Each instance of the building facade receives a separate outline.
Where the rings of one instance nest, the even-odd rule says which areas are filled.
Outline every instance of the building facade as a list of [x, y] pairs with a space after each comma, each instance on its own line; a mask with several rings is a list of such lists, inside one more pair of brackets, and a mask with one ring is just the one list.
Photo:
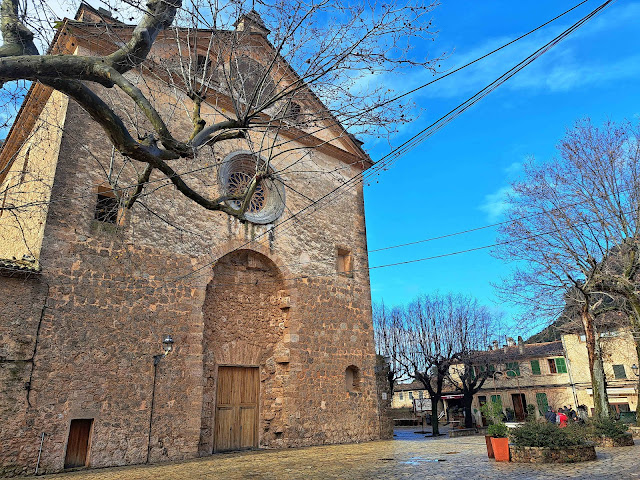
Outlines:
[[[290, 228], [277, 229], [272, 223], [242, 223], [221, 213], [202, 210], [168, 185], [146, 198], [147, 207], [109, 213], [111, 194], [94, 159], [107, 159], [114, 154], [106, 135], [76, 103], [40, 83], [33, 85], [0, 154], [0, 182], [21, 186], [5, 194], [3, 206], [12, 206], [14, 190], [38, 206], [20, 217], [6, 212], [0, 218], [2, 241], [0, 248], [0, 439], [0, 475], [32, 473], [38, 461], [41, 474], [78, 466], [101, 467], [191, 458], [220, 451], [248, 448], [276, 448], [371, 440], [380, 436], [362, 185], [347, 190], [339, 198]], [[370, 161], [352, 137], [342, 135], [296, 159], [301, 170], [327, 169], [337, 172], [310, 179], [285, 179], [279, 222], [308, 204], [292, 188], [318, 198], [368, 166]], [[83, 4], [75, 22], [66, 22], [52, 49], [81, 55], [101, 52], [105, 17]], [[224, 164], [248, 153], [240, 140], [226, 151]], [[161, 99], [168, 112], [186, 99], [174, 92]], [[174, 131], [189, 132], [193, 125], [175, 114], [170, 125]], [[202, 118], [215, 118], [215, 110], [204, 102]], [[171, 351], [163, 356], [163, 338], [172, 338]], [[180, 219], [173, 228], [161, 218]]]
[[[577, 410], [578, 406], [585, 405], [589, 414], [593, 414], [594, 407], [585, 336], [577, 333], [566, 333], [558, 341], [527, 344], [521, 341], [517, 344], [510, 339], [500, 348], [496, 341], [490, 350], [480, 353], [488, 358], [482, 369], [489, 368], [489, 374], [481, 389], [474, 396], [472, 407], [476, 423], [487, 425], [487, 420], [481, 416], [481, 406], [489, 402], [498, 403], [509, 420], [518, 421], [524, 420], [527, 414], [527, 408], [534, 411], [537, 418], [542, 418], [549, 406], [555, 411], [566, 406]], [[636, 411], [639, 379], [637, 373], [638, 359], [632, 334], [628, 329], [613, 328], [600, 334], [608, 396], [611, 407], [619, 415]], [[428, 392], [417, 382], [400, 384], [395, 387], [392, 404], [393, 408], [414, 408], [416, 399], [429, 398]], [[458, 419], [462, 422], [462, 395], [450, 387], [445, 386], [439, 411], [445, 411], [444, 420]]]

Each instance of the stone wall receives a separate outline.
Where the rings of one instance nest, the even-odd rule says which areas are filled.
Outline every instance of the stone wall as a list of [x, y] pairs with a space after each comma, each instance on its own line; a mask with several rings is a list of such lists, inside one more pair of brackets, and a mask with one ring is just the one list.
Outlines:
[[27, 278], [20, 276], [0, 277], [0, 344], [0, 420], [0, 437], [2, 441], [0, 471], [0, 476], [31, 473], [34, 471], [41, 428], [28, 413], [33, 400], [31, 389], [32, 371], [41, 364], [34, 362], [34, 353], [37, 348], [38, 334], [47, 299], [48, 287], [39, 276], [33, 275]]
[[390, 368], [388, 364], [381, 355], [376, 355], [376, 365], [375, 369], [376, 375], [376, 383], [378, 398], [378, 402], [380, 429], [380, 439], [393, 439], [394, 415], [394, 411], [391, 407], [392, 399], [389, 377]]
[[509, 446], [511, 462], [530, 463], [571, 463], [594, 460], [596, 459], [596, 453], [594, 445], [587, 445], [555, 448], [539, 447], [523, 447], [511, 445]]
[[[0, 277], [1, 301], [0, 330], [8, 361], [3, 361], [2, 438], [12, 439], [0, 450], [0, 464], [6, 473], [33, 473], [42, 432], [46, 433], [39, 471], [52, 473], [63, 468], [70, 421], [79, 418], [94, 418], [88, 464], [95, 467], [184, 459], [210, 453], [216, 365], [249, 363], [261, 366], [260, 446], [271, 448], [371, 440], [380, 436], [362, 187], [350, 190], [317, 213], [306, 215], [282, 229], [242, 224], [217, 212], [206, 212], [169, 187], [161, 188], [121, 217], [117, 226], [94, 220], [97, 185], [102, 184], [112, 149], [103, 132], [73, 102], [69, 102], [40, 258], [42, 273], [37, 279], [21, 281]], [[299, 169], [342, 168], [339, 173], [290, 183], [316, 199], [358, 171], [323, 153], [314, 151], [301, 159]], [[161, 339], [171, 333], [176, 348], [158, 364], [152, 422], [153, 357], [162, 351]], [[351, 250], [355, 272], [347, 276], [336, 273], [337, 248]], [[304, 207], [308, 202], [287, 189], [287, 210], [283, 218]], [[358, 387], [346, 385], [348, 366], [357, 370]], [[222, 275], [231, 274], [232, 286], [215, 283]], [[30, 406], [26, 401], [25, 382], [30, 381]], [[190, 128], [188, 121], [176, 130]], [[36, 335], [39, 347], [33, 356]], [[123, 183], [134, 179], [123, 175]]]

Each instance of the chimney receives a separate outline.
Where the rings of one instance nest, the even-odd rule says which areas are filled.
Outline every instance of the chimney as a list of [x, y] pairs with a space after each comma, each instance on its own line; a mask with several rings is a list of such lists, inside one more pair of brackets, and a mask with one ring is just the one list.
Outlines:
[[518, 348], [519, 352], [521, 355], [524, 354], [524, 342], [522, 336], [518, 336]]
[[515, 340], [511, 337], [507, 337], [506, 339], [508, 348], [516, 345]]
[[493, 350], [497, 351], [499, 348], [499, 342], [496, 340], [495, 339], [492, 343], [493, 347]]

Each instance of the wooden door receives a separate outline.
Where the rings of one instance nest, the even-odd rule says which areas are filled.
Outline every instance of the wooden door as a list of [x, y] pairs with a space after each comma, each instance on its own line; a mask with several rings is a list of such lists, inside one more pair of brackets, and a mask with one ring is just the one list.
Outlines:
[[525, 420], [526, 415], [525, 398], [524, 394], [512, 394], [512, 400], [514, 408], [516, 420], [521, 421]]
[[64, 465], [64, 469], [82, 467], [87, 465], [90, 435], [93, 419], [75, 419], [71, 421]]
[[219, 367], [217, 384], [214, 449], [217, 452], [254, 448], [258, 447], [258, 431], [259, 371], [258, 367]]

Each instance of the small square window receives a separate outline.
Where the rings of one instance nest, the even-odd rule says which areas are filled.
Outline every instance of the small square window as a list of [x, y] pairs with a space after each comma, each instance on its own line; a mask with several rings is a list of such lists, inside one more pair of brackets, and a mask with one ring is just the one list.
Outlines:
[[555, 359], [548, 359], [549, 371], [553, 374], [557, 373], [556, 364]]
[[114, 193], [110, 188], [103, 186], [99, 186], [98, 191], [94, 214], [94, 219], [102, 222], [116, 224], [118, 219], [119, 203]]
[[338, 248], [337, 257], [337, 272], [342, 275], [353, 277], [352, 258], [351, 251], [343, 248]]
[[196, 60], [196, 72], [198, 75], [207, 74], [211, 69], [211, 64], [212, 64], [211, 60], [207, 60], [207, 56], [205, 55], [198, 54]]

